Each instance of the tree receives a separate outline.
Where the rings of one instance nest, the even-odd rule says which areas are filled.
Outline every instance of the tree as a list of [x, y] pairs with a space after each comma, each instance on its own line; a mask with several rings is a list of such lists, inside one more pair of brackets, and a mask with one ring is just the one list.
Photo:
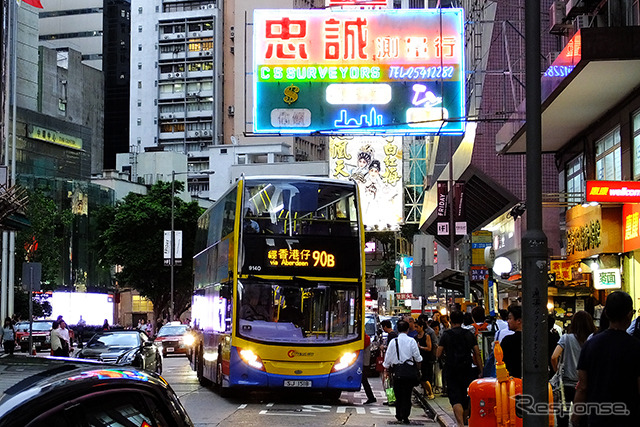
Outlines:
[[175, 314], [180, 315], [190, 307], [193, 286], [192, 279], [192, 262], [197, 221], [202, 212], [196, 201], [188, 203], [174, 196], [184, 189], [184, 183], [175, 181], [175, 194], [171, 194], [171, 183], [161, 181], [151, 187], [146, 195], [131, 193], [113, 207], [103, 207], [98, 214], [98, 242], [99, 263], [120, 266], [116, 279], [120, 288], [132, 288], [151, 301], [154, 307], [154, 318], [160, 317], [161, 313], [169, 311], [170, 297], [170, 267], [164, 266], [163, 253], [164, 230], [171, 230], [171, 197], [174, 197], [174, 216], [175, 230], [183, 230], [183, 242], [182, 266], [174, 267], [174, 288]]
[[71, 225], [73, 216], [70, 209], [62, 209], [57, 206], [55, 201], [47, 196], [41, 191], [36, 190], [29, 192], [29, 200], [25, 214], [31, 224], [30, 228], [18, 232], [16, 239], [16, 276], [21, 275], [21, 261], [27, 258], [27, 247], [34, 247], [37, 241], [37, 250], [32, 251], [28, 254], [30, 262], [42, 262], [42, 282], [44, 290], [52, 290], [58, 285], [58, 281], [61, 276], [64, 249], [65, 230]]
[[[21, 319], [28, 320], [29, 309], [28, 304], [28, 292], [23, 291], [21, 288], [16, 287], [14, 295], [14, 313]], [[47, 301], [35, 297], [32, 299], [33, 303], [32, 308], [34, 317], [49, 317], [52, 313], [52, 305]]]

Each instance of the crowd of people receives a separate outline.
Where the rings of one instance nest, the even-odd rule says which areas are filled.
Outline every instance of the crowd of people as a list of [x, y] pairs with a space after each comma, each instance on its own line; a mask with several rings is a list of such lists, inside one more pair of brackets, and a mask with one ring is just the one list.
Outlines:
[[[567, 330], [563, 331], [550, 315], [548, 320], [549, 376], [554, 393], [554, 405], [558, 426], [635, 425], [640, 416], [640, 368], [635, 359], [640, 352], [640, 320], [632, 322], [634, 311], [631, 297], [623, 291], [615, 291], [608, 296], [598, 327], [589, 313], [583, 310], [575, 313]], [[495, 359], [491, 350], [481, 357], [480, 351], [483, 331], [492, 331], [494, 342], [499, 342], [503, 352], [503, 360], [510, 376], [522, 379], [522, 306], [514, 304], [500, 311], [496, 318], [487, 317], [483, 307], [477, 306], [470, 312], [452, 311], [448, 316], [435, 312], [431, 318], [424, 313], [417, 317], [405, 316], [398, 320], [395, 331], [389, 320], [383, 320], [380, 327], [388, 335], [381, 347], [384, 360], [383, 385], [392, 384], [396, 402], [384, 402], [396, 406], [396, 418], [400, 424], [410, 424], [411, 394], [415, 385], [394, 377], [393, 370], [405, 362], [416, 364], [420, 370], [419, 384], [426, 399], [433, 399], [436, 394], [448, 397], [458, 426], [464, 426], [469, 414], [468, 387], [475, 378], [495, 377]], [[603, 404], [624, 405], [625, 412], [604, 415], [595, 408]], [[369, 404], [376, 401], [369, 387], [365, 387]], [[577, 404], [587, 411], [574, 411]]]

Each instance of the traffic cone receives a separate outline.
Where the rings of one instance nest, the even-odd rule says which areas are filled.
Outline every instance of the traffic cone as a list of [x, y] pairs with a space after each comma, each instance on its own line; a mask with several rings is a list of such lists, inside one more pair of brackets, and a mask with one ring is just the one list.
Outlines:
[[31, 355], [35, 355], [33, 356], [37, 355], [37, 353], [35, 345], [32, 346]]

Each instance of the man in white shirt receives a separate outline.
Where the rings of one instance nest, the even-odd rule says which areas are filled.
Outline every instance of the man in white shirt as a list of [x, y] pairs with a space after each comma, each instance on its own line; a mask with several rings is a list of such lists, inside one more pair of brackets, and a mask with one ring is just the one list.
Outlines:
[[[398, 337], [392, 340], [388, 345], [383, 366], [387, 369], [403, 363], [407, 361], [412, 361], [420, 366], [422, 360], [416, 340], [408, 336], [409, 325], [406, 321], [402, 320], [397, 323]], [[414, 384], [409, 380], [397, 378], [394, 380], [393, 387], [396, 399], [396, 419], [404, 424], [410, 424], [409, 418], [412, 405], [411, 401]]]
[[70, 353], [70, 338], [69, 331], [66, 327], [66, 322], [62, 319], [59, 324], [59, 327], [58, 332], [61, 340], [63, 340], [67, 343], [62, 345], [64, 353], [64, 357], [69, 357]]

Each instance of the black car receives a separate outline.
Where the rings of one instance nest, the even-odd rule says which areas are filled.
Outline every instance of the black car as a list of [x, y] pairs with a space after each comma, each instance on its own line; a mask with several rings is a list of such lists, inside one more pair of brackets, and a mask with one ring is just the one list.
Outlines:
[[0, 427], [61, 427], [123, 425], [174, 426], [178, 427], [193, 426], [192, 422], [170, 386], [160, 376], [132, 368], [66, 358], [16, 356], [0, 358]]
[[143, 332], [135, 330], [119, 330], [115, 331], [102, 331], [94, 335], [87, 343], [81, 351], [76, 354], [76, 357], [83, 359], [90, 359], [120, 365], [128, 365], [160, 374], [162, 371], [162, 357], [160, 352], [149, 337]]

